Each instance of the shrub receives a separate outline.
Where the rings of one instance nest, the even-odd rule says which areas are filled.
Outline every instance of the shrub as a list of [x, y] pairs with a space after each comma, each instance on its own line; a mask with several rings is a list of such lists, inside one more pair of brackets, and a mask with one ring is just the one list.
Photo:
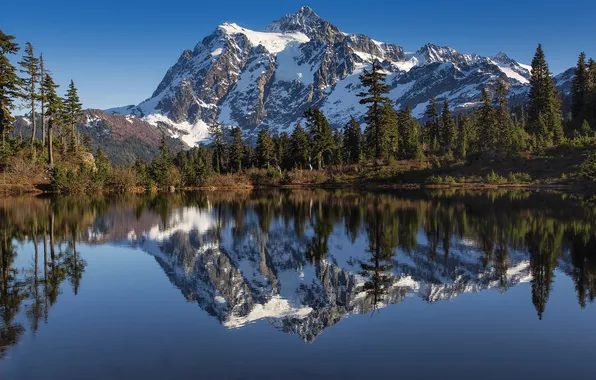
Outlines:
[[113, 168], [110, 174], [109, 184], [112, 189], [118, 193], [122, 193], [130, 191], [139, 186], [143, 184], [137, 173], [133, 168], [127, 167], [117, 167]]
[[596, 181], [596, 152], [590, 152], [587, 157], [579, 167], [579, 173], [581, 177], [587, 180], [592, 181]]
[[492, 172], [486, 176], [486, 183], [491, 184], [503, 184], [507, 183], [507, 179], [504, 177], [495, 173], [494, 170]]
[[532, 181], [532, 177], [527, 173], [518, 172], [516, 173], [510, 173], [508, 176], [507, 180], [511, 183], [515, 183], [519, 184], [524, 183], [531, 183]]

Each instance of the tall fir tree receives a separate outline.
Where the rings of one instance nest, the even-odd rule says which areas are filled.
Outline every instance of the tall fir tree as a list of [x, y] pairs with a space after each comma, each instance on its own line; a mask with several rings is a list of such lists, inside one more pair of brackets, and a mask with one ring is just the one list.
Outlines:
[[442, 147], [442, 151], [446, 153], [448, 152], [452, 152], [455, 148], [457, 136], [457, 128], [452, 114], [449, 108], [449, 104], [447, 99], [445, 98], [443, 105], [440, 122], [440, 139]]
[[528, 114], [528, 121], [530, 129], [533, 135], [535, 149], [542, 150], [551, 146], [556, 142], [560, 141], [563, 137], [561, 111], [560, 106], [560, 100], [548, 67], [542, 46], [539, 44], [532, 62], [532, 69], [530, 83]]
[[587, 111], [589, 100], [589, 75], [586, 63], [586, 56], [584, 52], [581, 52], [579, 56], [572, 84], [571, 97], [572, 95], [572, 103], [571, 110], [573, 118], [572, 123], [574, 129], [578, 129], [586, 118], [587, 116]]
[[303, 128], [299, 122], [295, 128], [291, 136], [290, 148], [294, 162], [294, 166], [302, 168], [309, 164], [310, 164], [310, 140], [307, 132]]
[[431, 97], [425, 111], [425, 116], [427, 119], [426, 125], [427, 143], [430, 151], [434, 153], [438, 151], [440, 143], [440, 134], [439, 117], [436, 104], [436, 99], [433, 97]]
[[64, 122], [69, 128], [70, 139], [72, 150], [75, 150], [79, 143], [78, 139], [78, 135], [76, 131], [76, 126], [80, 119], [83, 113], [82, 109], [82, 105], [79, 98], [78, 93], [73, 80], [71, 80], [65, 97], [63, 101], [64, 107]]
[[390, 103], [386, 103], [383, 105], [382, 118], [383, 131], [381, 143], [381, 157], [397, 157], [399, 149], [399, 134], [397, 113]]
[[39, 97], [37, 93], [37, 85], [40, 80], [40, 72], [39, 59], [35, 56], [32, 44], [30, 42], [26, 42], [23, 56], [19, 64], [21, 68], [20, 72], [26, 75], [22, 80], [24, 99], [29, 102], [30, 107], [30, 115], [32, 131], [31, 136], [31, 143], [33, 144], [36, 138], [36, 103]]
[[230, 154], [231, 170], [238, 172], [242, 170], [242, 165], [244, 160], [245, 152], [245, 148], [244, 143], [242, 139], [242, 131], [239, 127], [234, 127], [230, 130], [231, 140], [229, 150]]
[[306, 124], [310, 135], [311, 147], [311, 151], [317, 162], [317, 167], [319, 170], [323, 168], [324, 163], [329, 161], [329, 156], [334, 148], [334, 143], [332, 130], [328, 121], [322, 112], [317, 108], [310, 108], [305, 113]]
[[[40, 83], [39, 90], [38, 98], [40, 102], [41, 114], [41, 125], [40, 125], [42, 132], [41, 136], [42, 138], [42, 145], [45, 146], [46, 142], [46, 134], [45, 111], [45, 105], [47, 101], [44, 88], [43, 83]], [[39, 60], [40, 74], [40, 82], [43, 82], [46, 73], [45, 70], [43, 55], [40, 54]]]
[[56, 90], [59, 86], [55, 84], [51, 76], [47, 72], [42, 84], [44, 90], [46, 102], [45, 107], [45, 115], [48, 124], [47, 128], [48, 130], [48, 162], [51, 168], [54, 164], [53, 149], [53, 130], [55, 126], [60, 124], [60, 118], [63, 113], [63, 108], [62, 99], [57, 95]]
[[343, 154], [344, 150], [343, 146], [344, 144], [344, 134], [340, 129], [336, 129], [333, 134], [334, 143], [334, 147], [332, 155], [332, 160], [333, 164], [338, 165], [343, 165], [345, 161]]
[[291, 149], [291, 138], [287, 132], [282, 132], [279, 136], [278, 144], [276, 148], [278, 156], [278, 164], [282, 169], [287, 170], [292, 169], [293, 165], [293, 161]]
[[476, 119], [478, 124], [478, 150], [481, 155], [485, 157], [492, 157], [495, 151], [496, 139], [496, 134], [494, 109], [492, 104], [492, 100], [487, 90], [483, 89], [481, 97], [481, 105], [477, 112], [478, 115]]
[[275, 156], [275, 147], [273, 141], [269, 132], [266, 128], [262, 128], [258, 133], [256, 151], [258, 158], [259, 166], [263, 168], [270, 168], [271, 163]]
[[359, 161], [362, 150], [361, 144], [362, 138], [362, 132], [360, 124], [359, 124], [352, 115], [349, 122], [345, 125], [344, 130], [343, 152], [343, 156], [346, 162], [350, 164], [355, 164]]
[[400, 159], [421, 159], [423, 155], [420, 132], [420, 127], [416, 119], [412, 115], [411, 109], [409, 106], [398, 114], [398, 121], [400, 137], [399, 156]]
[[511, 153], [512, 139], [511, 119], [508, 103], [508, 90], [504, 81], [499, 81], [496, 94], [497, 95], [496, 100], [495, 119], [496, 127], [495, 133], [496, 151], [497, 155], [501, 157], [509, 156]]
[[590, 58], [588, 62], [588, 84], [587, 109], [586, 111], [587, 115], [587, 119], [592, 129], [596, 129], [596, 62], [594, 59]]
[[470, 131], [472, 128], [472, 121], [470, 117], [465, 116], [460, 118], [458, 124], [458, 128], [457, 143], [456, 148], [454, 154], [456, 159], [464, 160], [467, 158], [470, 135]]
[[215, 172], [219, 174], [224, 170], [225, 141], [225, 138], [223, 126], [219, 123], [216, 122], [208, 127], [208, 131], [211, 139], [211, 147], [213, 155], [213, 163]]
[[12, 65], [9, 59], [9, 55], [15, 55], [19, 50], [19, 45], [13, 41], [15, 37], [11, 35], [6, 35], [0, 29], [0, 133], [4, 141], [6, 133], [11, 129], [14, 119], [11, 112], [15, 106], [15, 101], [22, 97], [21, 87], [22, 81], [18, 75], [16, 67]]
[[383, 153], [383, 142], [386, 137], [386, 129], [383, 123], [383, 112], [385, 103], [391, 105], [391, 100], [384, 95], [390, 92], [390, 87], [385, 83], [386, 77], [379, 62], [375, 60], [372, 64], [372, 70], [364, 69], [363, 74], [360, 75], [360, 80], [363, 86], [368, 90], [357, 95], [361, 97], [360, 104], [367, 105], [368, 109], [365, 116], [366, 125], [365, 134], [373, 146], [373, 155], [377, 158], [381, 158]]
[[172, 161], [167, 144], [167, 137], [163, 133], [160, 144], [159, 153], [157, 157], [152, 160], [150, 169], [152, 176], [155, 180], [159, 187], [163, 188], [170, 185], [170, 173], [172, 166]]

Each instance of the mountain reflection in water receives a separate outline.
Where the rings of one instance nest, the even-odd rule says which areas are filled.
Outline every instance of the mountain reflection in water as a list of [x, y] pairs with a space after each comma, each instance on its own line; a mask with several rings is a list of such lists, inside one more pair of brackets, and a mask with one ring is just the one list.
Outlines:
[[[88, 265], [79, 251], [91, 246], [104, 245], [135, 248], [153, 256], [167, 276], [188, 301], [192, 301], [227, 328], [238, 328], [265, 318], [271, 326], [309, 342], [348, 315], [369, 313], [401, 302], [408, 297], [418, 297], [430, 303], [453, 299], [461, 294], [493, 289], [504, 292], [520, 283], [531, 282], [531, 295], [527, 296], [540, 320], [548, 314], [548, 301], [553, 287], [555, 271], [569, 277], [575, 285], [578, 308], [593, 302], [596, 288], [596, 205], [586, 198], [544, 193], [495, 191], [487, 192], [436, 191], [428, 192], [362, 192], [352, 191], [297, 190], [291, 191], [203, 192], [90, 199], [58, 198], [17, 198], [0, 200], [0, 327], [0, 359], [28, 330], [34, 335], [47, 320], [62, 292], [78, 293]], [[21, 266], [14, 264], [19, 254], [33, 257]]]

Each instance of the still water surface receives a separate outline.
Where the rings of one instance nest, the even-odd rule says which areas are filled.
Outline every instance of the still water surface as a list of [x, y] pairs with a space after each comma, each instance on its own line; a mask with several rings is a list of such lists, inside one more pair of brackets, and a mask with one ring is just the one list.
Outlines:
[[586, 198], [557, 194], [521, 192], [372, 192], [305, 190], [265, 192], [215, 192], [91, 199], [55, 198], [0, 199], [0, 379], [350, 379], [354, 378], [587, 379], [596, 378], [596, 306], [596, 203]]

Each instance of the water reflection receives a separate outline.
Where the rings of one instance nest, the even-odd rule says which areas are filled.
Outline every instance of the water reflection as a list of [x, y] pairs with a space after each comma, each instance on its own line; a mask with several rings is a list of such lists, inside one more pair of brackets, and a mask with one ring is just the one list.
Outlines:
[[[218, 192], [100, 198], [90, 200], [67, 198], [25, 198], [2, 200], [0, 205], [1, 260], [0, 283], [0, 356], [20, 339], [28, 328], [35, 335], [63, 291], [70, 289], [76, 296], [84, 280], [86, 265], [77, 247], [81, 245], [112, 244], [137, 248], [154, 257], [170, 280], [189, 301], [195, 302], [224, 326], [234, 328], [262, 319], [284, 332], [299, 335], [304, 341], [313, 341], [326, 329], [348, 315], [366, 313], [403, 301], [408, 296], [419, 297], [431, 303], [454, 298], [460, 294], [494, 288], [502, 292], [520, 283], [531, 282], [531, 299], [539, 319], [548, 316], [548, 300], [553, 287], [555, 269], [574, 280], [580, 308], [594, 301], [596, 286], [596, 206], [588, 200], [556, 194], [498, 191], [487, 193], [449, 191], [384, 193], [345, 191], [302, 190], [266, 192]], [[31, 264], [23, 269], [14, 265], [15, 256], [33, 253]]]

